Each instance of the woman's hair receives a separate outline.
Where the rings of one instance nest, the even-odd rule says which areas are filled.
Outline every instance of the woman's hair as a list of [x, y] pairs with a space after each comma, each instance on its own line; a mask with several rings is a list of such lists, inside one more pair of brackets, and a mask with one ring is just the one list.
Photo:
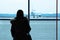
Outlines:
[[17, 19], [23, 18], [24, 16], [23, 11], [22, 10], [18, 10], [16, 16]]

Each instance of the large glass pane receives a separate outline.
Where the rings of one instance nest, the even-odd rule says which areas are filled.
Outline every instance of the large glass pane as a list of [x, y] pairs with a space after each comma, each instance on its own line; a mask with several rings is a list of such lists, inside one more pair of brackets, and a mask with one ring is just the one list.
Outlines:
[[17, 15], [16, 14], [17, 10], [21, 9], [25, 12], [24, 13], [26, 17], [28, 13], [28, 0], [0, 0], [0, 19], [3, 18], [3, 19], [6, 18], [10, 18], [8, 19], [13, 18]]
[[35, 40], [56, 40], [56, 21], [52, 20], [48, 21], [49, 20], [45, 21], [45, 19], [56, 19], [56, 0], [30, 0], [30, 19], [44, 19], [44, 21], [41, 20], [37, 21], [39, 20], [35, 20], [33, 21], [34, 20], [30, 21], [31, 29], [32, 27], [31, 33], [32, 39]]
[[30, 0], [30, 19], [56, 19], [56, 0]]
[[0, 40], [13, 40], [11, 34], [10, 30], [11, 28], [10, 20], [1, 20], [2, 19], [11, 19], [15, 17], [16, 15], [17, 10], [22, 9], [23, 10], [25, 15], [24, 16], [28, 15], [28, 0], [0, 0], [0, 36]]
[[48, 21], [30, 21], [31, 28], [31, 32], [32, 40], [56, 40], [56, 21], [50, 21], [46, 20]]

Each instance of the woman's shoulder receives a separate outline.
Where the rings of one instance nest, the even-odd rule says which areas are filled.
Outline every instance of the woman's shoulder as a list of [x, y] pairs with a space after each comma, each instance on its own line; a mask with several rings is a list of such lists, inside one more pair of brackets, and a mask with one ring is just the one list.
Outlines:
[[16, 19], [11, 19], [11, 21], [9, 22], [14, 23]]
[[24, 17], [24, 20], [28, 21], [28, 18]]
[[28, 18], [24, 17], [24, 21], [27, 22], [29, 22]]

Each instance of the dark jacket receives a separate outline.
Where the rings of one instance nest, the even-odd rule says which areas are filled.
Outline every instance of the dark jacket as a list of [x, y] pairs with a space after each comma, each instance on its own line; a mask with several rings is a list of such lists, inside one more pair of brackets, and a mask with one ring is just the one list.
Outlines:
[[[11, 33], [13, 38], [16, 38], [16, 39], [21, 39], [21, 40], [28, 40], [28, 39], [31, 39], [29, 32], [30, 32], [31, 29], [30, 27], [28, 19], [24, 17], [24, 18], [19, 20], [18, 19], [13, 19], [13, 20], [11, 20]], [[29, 35], [29, 37], [28, 36]], [[30, 38], [29, 37], [30, 37]]]

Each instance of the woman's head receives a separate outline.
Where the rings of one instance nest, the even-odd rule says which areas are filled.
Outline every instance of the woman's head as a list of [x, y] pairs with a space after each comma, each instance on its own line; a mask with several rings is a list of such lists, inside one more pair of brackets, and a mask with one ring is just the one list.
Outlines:
[[24, 16], [23, 11], [22, 10], [18, 10], [16, 16], [18, 18], [23, 18]]

